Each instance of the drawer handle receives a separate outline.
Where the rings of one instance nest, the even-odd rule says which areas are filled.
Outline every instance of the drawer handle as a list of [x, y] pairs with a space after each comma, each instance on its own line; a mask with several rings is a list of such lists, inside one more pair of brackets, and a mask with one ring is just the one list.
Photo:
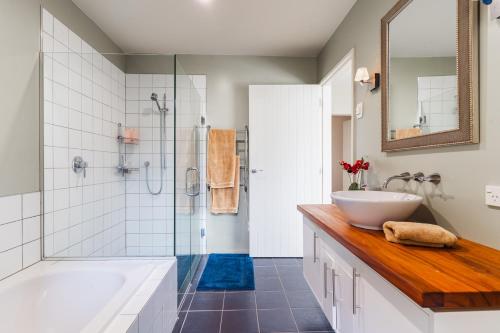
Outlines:
[[318, 258], [317, 257], [317, 242], [318, 236], [315, 231], [314, 233], [313, 246], [313, 262], [316, 263]]
[[331, 271], [332, 277], [332, 306], [335, 307], [336, 302], [335, 297], [336, 299], [336, 288], [335, 279], [337, 275], [335, 270], [333, 267]]
[[353, 315], [356, 315], [357, 313], [357, 309], [361, 308], [358, 306], [356, 302], [357, 296], [357, 278], [361, 277], [360, 276], [359, 272], [358, 274], [356, 268], [353, 268]]
[[324, 278], [323, 284], [324, 286], [324, 297], [326, 300], [328, 296], [327, 283], [328, 266], [326, 262], [325, 261], [323, 270], [324, 274], [323, 278]]

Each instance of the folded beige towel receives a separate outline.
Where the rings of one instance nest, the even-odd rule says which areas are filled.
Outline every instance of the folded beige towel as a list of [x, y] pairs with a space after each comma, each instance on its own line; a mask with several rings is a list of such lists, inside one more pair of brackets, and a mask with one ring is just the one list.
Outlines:
[[211, 129], [208, 136], [207, 177], [207, 183], [212, 188], [230, 188], [234, 186], [235, 180], [235, 169], [236, 131], [233, 129], [228, 130], [218, 129]]
[[422, 130], [419, 128], [408, 128], [406, 129], [396, 129], [396, 135], [395, 139], [402, 139], [420, 136], [422, 135]]
[[238, 213], [239, 202], [240, 184], [240, 157], [235, 155], [235, 169], [234, 186], [231, 188], [211, 188], [211, 213], [216, 214], [234, 214]]
[[419, 223], [409, 222], [401, 222], [389, 221], [384, 223], [383, 228], [386, 239], [391, 242], [412, 245], [434, 247], [453, 247], [457, 241], [457, 237], [453, 234], [445, 229], [437, 225]]

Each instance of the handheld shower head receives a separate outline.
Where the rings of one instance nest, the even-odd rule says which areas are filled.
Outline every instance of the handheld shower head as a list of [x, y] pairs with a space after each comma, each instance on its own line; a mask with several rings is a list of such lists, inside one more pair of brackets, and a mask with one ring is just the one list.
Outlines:
[[159, 111], [162, 111], [162, 109], [158, 101], [158, 95], [156, 93], [152, 93], [151, 98], [152, 101], [156, 103], [157, 106]]

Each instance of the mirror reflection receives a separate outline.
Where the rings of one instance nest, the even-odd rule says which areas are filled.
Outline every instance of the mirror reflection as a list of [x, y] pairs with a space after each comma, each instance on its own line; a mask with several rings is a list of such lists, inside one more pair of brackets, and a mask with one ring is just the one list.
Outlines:
[[397, 140], [439, 132], [459, 129], [459, 123], [457, 81], [456, 36], [457, 7], [456, 0], [412, 0], [389, 25], [389, 131], [388, 140]]

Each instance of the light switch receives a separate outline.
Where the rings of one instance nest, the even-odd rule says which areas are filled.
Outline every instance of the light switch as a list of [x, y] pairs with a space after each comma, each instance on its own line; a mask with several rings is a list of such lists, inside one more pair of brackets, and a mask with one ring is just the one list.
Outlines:
[[489, 186], [486, 186], [485, 194], [486, 200], [486, 205], [491, 206], [500, 207], [500, 186], [493, 186], [487, 185]]

